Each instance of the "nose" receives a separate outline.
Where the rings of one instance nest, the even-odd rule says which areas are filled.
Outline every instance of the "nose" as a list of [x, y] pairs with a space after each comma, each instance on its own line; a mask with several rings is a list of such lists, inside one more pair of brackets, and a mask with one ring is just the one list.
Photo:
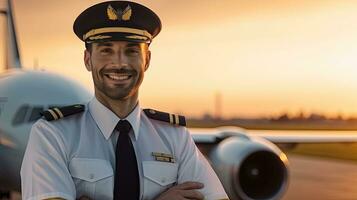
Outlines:
[[125, 54], [123, 50], [118, 50], [120, 51], [116, 52], [114, 56], [113, 55], [112, 63], [121, 68], [124, 67], [128, 66], [128, 58]]

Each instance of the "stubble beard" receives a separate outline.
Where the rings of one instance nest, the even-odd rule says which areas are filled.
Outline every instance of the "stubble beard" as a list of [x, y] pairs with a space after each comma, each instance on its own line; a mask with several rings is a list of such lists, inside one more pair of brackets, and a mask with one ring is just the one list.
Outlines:
[[132, 78], [133, 80], [128, 86], [122, 87], [119, 86], [114, 88], [107, 85], [106, 84], [104, 80], [105, 79], [103, 73], [99, 72], [97, 74], [98, 77], [94, 77], [95, 75], [96, 74], [92, 73], [93, 80], [96, 92], [98, 92], [110, 99], [115, 100], [125, 101], [126, 100], [133, 96], [137, 96], [138, 91], [140, 86], [143, 79], [143, 74], [141, 74], [137, 72], [133, 73], [133, 77]]

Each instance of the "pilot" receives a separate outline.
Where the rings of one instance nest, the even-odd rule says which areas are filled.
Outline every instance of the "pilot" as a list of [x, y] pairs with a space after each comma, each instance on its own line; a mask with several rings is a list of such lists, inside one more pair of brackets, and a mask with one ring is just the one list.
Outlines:
[[95, 96], [85, 105], [74, 105], [50, 109], [42, 113], [45, 116], [33, 125], [21, 169], [22, 193], [23, 200], [36, 199], [95, 199], [99, 200], [112, 199], [134, 200], [158, 199], [156, 200], [193, 199], [220, 200], [228, 198], [218, 178], [207, 161], [197, 148], [185, 125], [185, 117], [149, 109], [142, 109], [138, 100], [139, 88], [150, 63], [151, 54], [149, 47], [153, 39], [161, 31], [161, 20], [151, 9], [137, 3], [125, 1], [109, 1], [97, 4], [83, 11], [74, 22], [73, 29], [78, 38], [85, 43], [84, 62], [87, 70], [91, 72], [95, 88]]

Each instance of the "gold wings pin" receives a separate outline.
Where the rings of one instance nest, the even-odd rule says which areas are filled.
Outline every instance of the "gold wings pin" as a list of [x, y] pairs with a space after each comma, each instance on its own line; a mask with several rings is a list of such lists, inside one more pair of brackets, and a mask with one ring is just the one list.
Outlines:
[[117, 20], [122, 21], [120, 20], [126, 21], [130, 20], [131, 14], [132, 16], [132, 10], [129, 4], [127, 7], [123, 10], [125, 11], [119, 10], [121, 9], [115, 10], [110, 4], [107, 8], [107, 14], [109, 19], [114, 21]]

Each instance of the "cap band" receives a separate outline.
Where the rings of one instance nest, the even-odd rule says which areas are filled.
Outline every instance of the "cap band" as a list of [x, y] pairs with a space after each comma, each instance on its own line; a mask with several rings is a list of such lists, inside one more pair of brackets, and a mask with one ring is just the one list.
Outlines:
[[111, 33], [115, 32], [120, 33], [130, 33], [138, 35], [141, 35], [146, 37], [150, 40], [152, 40], [152, 36], [148, 31], [144, 30], [137, 29], [124, 27], [105, 27], [107, 28], [103, 28], [93, 29], [88, 32], [84, 35], [83, 34], [83, 39], [84, 41], [88, 38], [95, 35], [105, 33]]

